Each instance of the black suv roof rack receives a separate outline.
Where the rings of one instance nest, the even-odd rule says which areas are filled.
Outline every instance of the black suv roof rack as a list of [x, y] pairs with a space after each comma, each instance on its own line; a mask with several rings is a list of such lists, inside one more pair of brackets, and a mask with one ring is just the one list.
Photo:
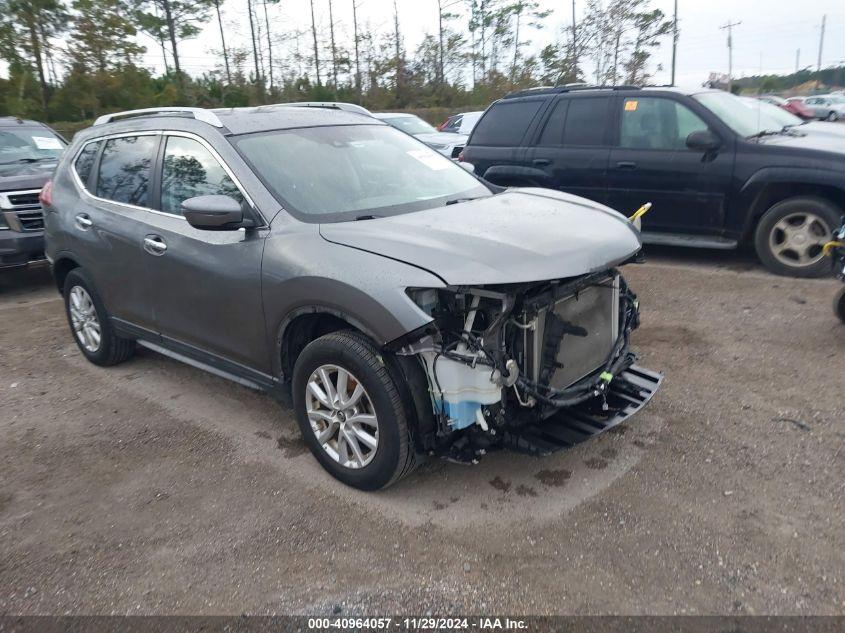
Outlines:
[[570, 92], [594, 90], [640, 90], [641, 86], [631, 85], [594, 85], [578, 83], [555, 86], [545, 86], [532, 88], [521, 90], [507, 94], [504, 98], [512, 98], [548, 94], [556, 94]]

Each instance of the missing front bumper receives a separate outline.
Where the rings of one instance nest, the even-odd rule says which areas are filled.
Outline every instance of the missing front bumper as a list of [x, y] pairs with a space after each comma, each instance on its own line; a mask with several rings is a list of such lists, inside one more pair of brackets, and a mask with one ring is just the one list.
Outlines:
[[600, 399], [594, 399], [577, 406], [561, 410], [544, 420], [504, 432], [503, 446], [515, 451], [538, 456], [546, 455], [569, 448], [616, 426], [631, 417], [648, 403], [661, 384], [664, 375], [633, 364], [618, 375], [609, 385], [606, 396], [607, 410], [603, 410]]

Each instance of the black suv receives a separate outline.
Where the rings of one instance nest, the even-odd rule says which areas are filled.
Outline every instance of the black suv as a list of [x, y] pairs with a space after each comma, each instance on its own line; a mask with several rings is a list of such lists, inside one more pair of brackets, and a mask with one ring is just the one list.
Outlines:
[[43, 219], [39, 193], [57, 165], [60, 156], [66, 146], [65, 140], [49, 127], [37, 122], [11, 117], [0, 117], [0, 269], [24, 266], [30, 262], [44, 259]]
[[783, 275], [810, 277], [827, 275], [829, 266], [821, 253], [845, 209], [845, 143], [834, 134], [807, 134], [797, 126], [785, 126], [748, 101], [719, 90], [682, 91], [674, 88], [625, 88], [568, 87], [542, 88], [514, 93], [492, 104], [475, 128], [461, 157], [488, 181], [505, 186], [539, 186], [553, 188], [592, 199], [629, 215], [647, 201], [654, 205], [643, 218], [643, 242], [728, 249], [752, 242], [760, 259], [770, 270]]

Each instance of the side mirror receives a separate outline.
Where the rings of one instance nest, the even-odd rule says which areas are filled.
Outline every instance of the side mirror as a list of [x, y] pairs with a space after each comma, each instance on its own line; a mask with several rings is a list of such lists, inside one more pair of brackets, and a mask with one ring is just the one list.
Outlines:
[[188, 223], [195, 228], [207, 230], [234, 230], [240, 228], [244, 220], [242, 204], [228, 195], [205, 195], [186, 199], [181, 204], [181, 210]]
[[712, 151], [718, 149], [721, 145], [720, 139], [714, 134], [708, 130], [698, 130], [689, 134], [686, 139], [686, 146], [691, 149], [702, 151]]

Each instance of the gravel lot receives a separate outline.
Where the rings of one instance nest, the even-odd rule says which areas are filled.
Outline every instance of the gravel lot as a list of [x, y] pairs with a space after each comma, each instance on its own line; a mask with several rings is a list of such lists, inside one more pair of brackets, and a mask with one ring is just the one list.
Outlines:
[[649, 407], [626, 424], [572, 450], [539, 460], [501, 452], [470, 468], [434, 460], [392, 489], [372, 495], [344, 488], [321, 470], [300, 441], [289, 410], [263, 395], [146, 351], [122, 366], [105, 370], [86, 363], [72, 342], [60, 301], [45, 268], [0, 275], [0, 613], [290, 613], [503, 612], [529, 614], [845, 614], [845, 449], [845, 330], [829, 307], [838, 283], [831, 280], [795, 280], [770, 276], [745, 255], [661, 250], [646, 265], [626, 267], [625, 274], [642, 299], [643, 325], [633, 339], [645, 366], [666, 371], [665, 383]]

